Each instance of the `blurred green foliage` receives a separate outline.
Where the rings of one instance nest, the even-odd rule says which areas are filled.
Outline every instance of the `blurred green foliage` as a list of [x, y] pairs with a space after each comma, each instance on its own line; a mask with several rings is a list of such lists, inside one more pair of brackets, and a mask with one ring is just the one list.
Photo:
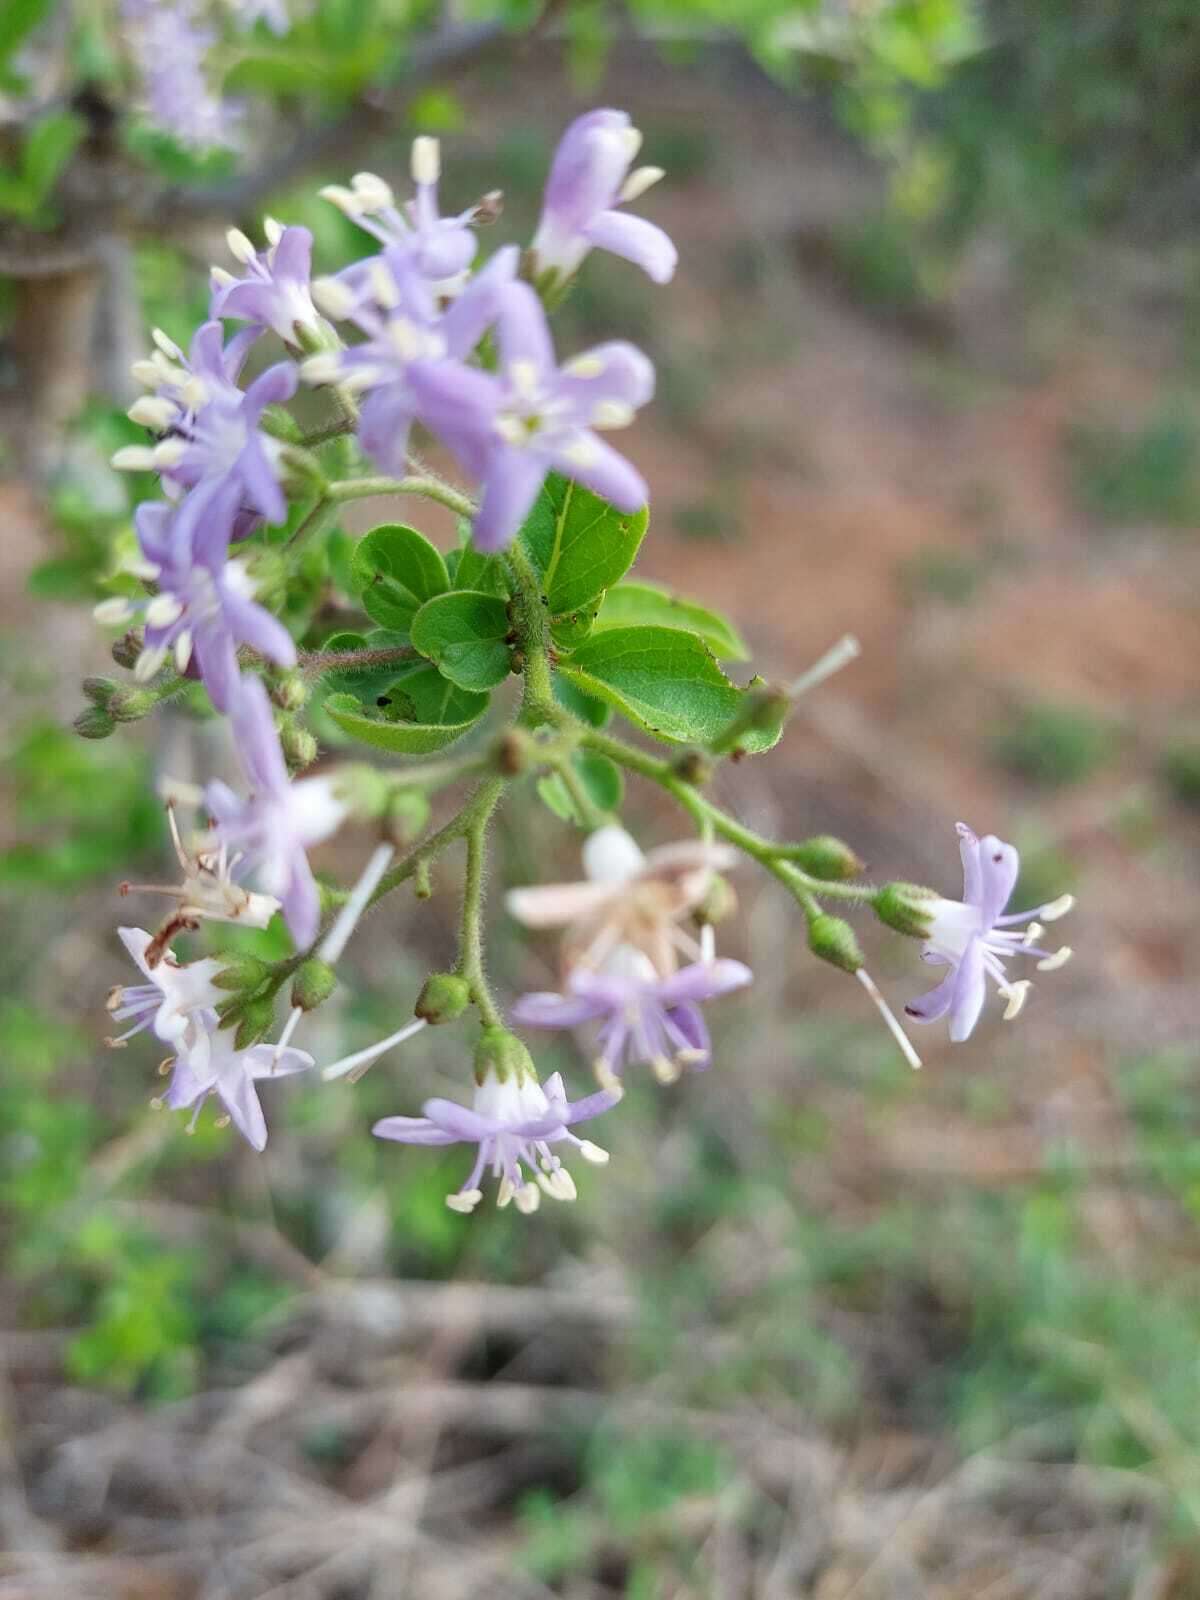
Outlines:
[[1115, 756], [1118, 746], [1118, 733], [1110, 721], [1082, 708], [1046, 703], [1025, 706], [993, 741], [993, 751], [999, 763], [1018, 776], [1049, 789], [1082, 782]]
[[1085, 510], [1107, 523], [1158, 523], [1170, 526], [1194, 526], [1200, 518], [1200, 439], [1194, 419], [1187, 410], [1176, 405], [1162, 409], [1139, 428], [1130, 431], [1099, 424], [1080, 424], [1070, 430], [1067, 437], [1068, 458], [1076, 493]]

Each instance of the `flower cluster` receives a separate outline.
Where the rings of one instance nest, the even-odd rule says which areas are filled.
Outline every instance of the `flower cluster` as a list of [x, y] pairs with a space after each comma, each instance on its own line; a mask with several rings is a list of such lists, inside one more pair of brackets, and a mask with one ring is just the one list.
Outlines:
[[[786, 846], [757, 836], [703, 793], [714, 761], [769, 748], [797, 698], [858, 654], [847, 640], [789, 686], [735, 685], [714, 658], [745, 658], [738, 634], [720, 615], [647, 584], [623, 583], [644, 530], [645, 481], [601, 436], [630, 423], [654, 391], [653, 366], [633, 344], [613, 339], [559, 362], [546, 318], [592, 249], [612, 250], [664, 284], [675, 270], [675, 249], [658, 227], [621, 209], [662, 176], [653, 166], [629, 171], [641, 139], [622, 111], [584, 114], [568, 128], [551, 168], [541, 219], [528, 250], [505, 244], [480, 261], [479, 226], [500, 212], [496, 193], [444, 217], [437, 141], [415, 140], [407, 202], [370, 173], [323, 192], [372, 242], [371, 252], [334, 275], [312, 279], [312, 234], [266, 218], [262, 249], [238, 229], [226, 236], [235, 268], [213, 268], [208, 316], [185, 349], [161, 332], [133, 372], [145, 392], [128, 413], [151, 437], [116, 454], [118, 469], [157, 475], [163, 494], [135, 510], [136, 549], [96, 616], [128, 630], [112, 651], [135, 686], [91, 678], [80, 731], [93, 738], [198, 684], [226, 723], [241, 782], [169, 787], [168, 818], [183, 881], [173, 887], [122, 884], [122, 893], [165, 893], [174, 904], [159, 930], [118, 929], [144, 981], [111, 992], [114, 1048], [147, 1031], [169, 1048], [162, 1105], [198, 1112], [212, 1095], [255, 1150], [268, 1138], [256, 1084], [314, 1065], [290, 1040], [305, 1016], [333, 993], [337, 964], [363, 913], [402, 882], [432, 893], [431, 866], [456, 841], [467, 846], [458, 965], [426, 981], [410, 1022], [323, 1069], [324, 1080], [351, 1080], [421, 1030], [478, 1014], [472, 1104], [434, 1097], [419, 1116], [384, 1117], [374, 1133], [401, 1143], [474, 1146], [474, 1159], [448, 1206], [469, 1213], [494, 1179], [497, 1203], [526, 1213], [576, 1194], [564, 1157], [604, 1164], [605, 1150], [572, 1130], [618, 1105], [626, 1075], [641, 1068], [666, 1085], [714, 1060], [705, 1006], [752, 983], [749, 967], [716, 951], [716, 926], [735, 904], [726, 874], [749, 856], [794, 895], [814, 954], [859, 978], [913, 1066], [920, 1059], [864, 966], [852, 925], [826, 909], [829, 901], [870, 906], [884, 924], [922, 941], [924, 959], [949, 971], [907, 1014], [920, 1023], [949, 1016], [951, 1039], [965, 1040], [978, 1022], [991, 978], [1014, 1018], [1031, 988], [1006, 965], [1025, 955], [1050, 972], [1071, 954], [1042, 947], [1043, 925], [1070, 910], [1069, 896], [1027, 913], [1007, 913], [1019, 869], [1014, 847], [959, 826], [965, 884], [961, 902], [912, 884], [866, 885], [855, 852], [826, 835]], [[504, 792], [537, 772], [539, 799], [585, 829], [582, 880], [512, 888], [506, 910], [523, 927], [560, 936], [556, 980], [501, 1008], [484, 975], [482, 907], [487, 832]], [[463, 514], [463, 547], [445, 556], [413, 528], [381, 526], [345, 561], [344, 535], [327, 524], [342, 499], [420, 492]], [[331, 730], [403, 756], [443, 752], [477, 724], [510, 673], [525, 681], [505, 731], [428, 762], [389, 768], [314, 765]], [[696, 836], [644, 851], [615, 817], [621, 768], [657, 783], [696, 824]], [[247, 957], [178, 961], [173, 941], [208, 920], [262, 930], [280, 913], [295, 953], [274, 963]], [[542, 1082], [515, 1029], [581, 1032], [599, 1088], [573, 1101], [559, 1073]], [[383, 834], [350, 891], [318, 884], [308, 856], [355, 814]], [[477, 502], [414, 463], [409, 441], [422, 427], [472, 476]], [[611, 709], [677, 749], [663, 761], [601, 730]], [[286, 409], [303, 383], [335, 400], [329, 419], [308, 434]], [[452, 818], [429, 831], [430, 796], [468, 777], [475, 786]], [[378, 632], [331, 637], [352, 590]], [[240, 8], [273, 28], [287, 21], [278, 3]], [[292, 1012], [273, 1044], [276, 1000], [289, 981]], [[182, 806], [203, 811], [204, 827], [180, 827]], [[149, 30], [152, 11], [131, 1], [128, 15]], [[330, 483], [332, 457], [358, 475]]]

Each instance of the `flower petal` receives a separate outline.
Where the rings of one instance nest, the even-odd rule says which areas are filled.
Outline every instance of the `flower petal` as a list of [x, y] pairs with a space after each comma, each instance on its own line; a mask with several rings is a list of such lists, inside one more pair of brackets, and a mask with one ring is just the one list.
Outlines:
[[671, 239], [661, 228], [644, 218], [623, 211], [605, 210], [588, 222], [582, 231], [594, 246], [607, 250], [637, 265], [658, 285], [671, 281], [676, 269], [679, 254]]

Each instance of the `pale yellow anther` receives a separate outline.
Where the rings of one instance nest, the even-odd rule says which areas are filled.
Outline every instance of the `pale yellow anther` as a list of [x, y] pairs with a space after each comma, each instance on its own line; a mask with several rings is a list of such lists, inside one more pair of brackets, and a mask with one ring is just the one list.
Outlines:
[[152, 338], [155, 344], [161, 352], [172, 360], [178, 362], [183, 360], [183, 353], [179, 346], [164, 333], [162, 329], [155, 327], [152, 331]]
[[643, 136], [640, 130], [634, 127], [628, 127], [621, 130], [617, 136], [621, 141], [627, 160], [632, 161], [639, 152], [643, 142]]
[[232, 1119], [228, 1114], [222, 1114], [215, 1119], [214, 1126], [218, 1129], [223, 1129], [230, 1126]]
[[382, 260], [376, 258], [369, 266], [369, 278], [372, 294], [379, 304], [386, 309], [394, 309], [400, 302], [399, 291], [390, 271]]
[[155, 446], [152, 452], [154, 468], [161, 470], [169, 470], [180, 463], [186, 451], [187, 446], [184, 441], [177, 438], [170, 438]]
[[170, 626], [181, 615], [183, 608], [177, 597], [169, 593], [161, 593], [153, 598], [147, 605], [145, 619], [148, 626], [157, 628]]
[[536, 363], [526, 358], [519, 358], [510, 363], [507, 370], [509, 380], [517, 394], [523, 398], [528, 398], [536, 394], [538, 386], [538, 369]]
[[651, 1064], [655, 1078], [662, 1084], [667, 1085], [675, 1083], [681, 1075], [680, 1066], [674, 1061], [662, 1055], [654, 1058]]
[[178, 408], [170, 401], [164, 398], [153, 396], [142, 396], [126, 411], [129, 419], [141, 426], [160, 432], [168, 428], [178, 415]]
[[197, 411], [207, 403], [210, 397], [209, 390], [204, 381], [196, 376], [192, 375], [187, 377], [181, 386], [181, 394], [186, 405], [190, 410]]
[[264, 234], [271, 248], [277, 246], [281, 239], [284, 231], [283, 227], [274, 217], [266, 216], [263, 221]]
[[212, 287], [217, 289], [226, 288], [238, 281], [235, 275], [224, 268], [214, 265], [210, 270], [210, 279]]
[[131, 364], [130, 371], [135, 381], [147, 388], [158, 388], [162, 378], [162, 373], [158, 364], [152, 358], [140, 358]]
[[118, 597], [100, 602], [93, 609], [93, 616], [96, 621], [105, 625], [123, 624], [133, 617], [134, 609], [128, 600]]
[[166, 661], [168, 651], [164, 646], [154, 648], [146, 648], [139, 654], [134, 669], [134, 678], [140, 682], [147, 682], [156, 675]]
[[193, 645], [193, 637], [190, 630], [184, 629], [177, 637], [174, 643], [173, 651], [176, 668], [181, 674], [185, 672], [190, 662]]
[[165, 1103], [162, 1097], [155, 1096], [149, 1102], [150, 1108], [154, 1111], [162, 1111]]
[[368, 172], [361, 172], [354, 175], [351, 180], [355, 198], [362, 211], [375, 211], [394, 207], [394, 198], [392, 190], [386, 182], [376, 175]]
[[647, 165], [637, 169], [628, 176], [619, 193], [619, 200], [626, 203], [636, 200], [665, 176], [665, 171], [660, 167]]
[[325, 199], [351, 218], [359, 214], [363, 208], [357, 197], [351, 190], [339, 185], [326, 185], [319, 190], [320, 197]]
[[602, 1090], [619, 1098], [624, 1094], [623, 1085], [606, 1060], [599, 1057], [594, 1063], [593, 1068], [597, 1082]]
[[1075, 904], [1075, 897], [1069, 893], [1062, 896], [1039, 909], [1039, 915], [1046, 922], [1052, 922], [1058, 920], [1070, 912]]
[[498, 1187], [496, 1203], [498, 1209], [505, 1209], [512, 1201], [515, 1191], [511, 1181], [506, 1174], [501, 1179]]
[[602, 375], [606, 368], [606, 363], [602, 357], [592, 352], [584, 352], [565, 363], [561, 371], [566, 376], [583, 380], [590, 380]]
[[1037, 962], [1037, 970], [1044, 972], [1052, 972], [1062, 967], [1071, 959], [1073, 952], [1071, 947], [1064, 946], [1051, 955]]
[[604, 429], [616, 429], [629, 426], [634, 419], [635, 414], [633, 408], [627, 403], [610, 399], [599, 402], [594, 409], [592, 415], [593, 426]]
[[604, 1165], [610, 1161], [610, 1153], [605, 1149], [588, 1140], [582, 1140], [578, 1146], [579, 1154], [591, 1164]]
[[311, 296], [314, 303], [321, 312], [333, 320], [341, 320], [353, 310], [356, 302], [354, 294], [342, 283], [330, 276], [313, 280], [311, 287]]
[[598, 449], [591, 441], [581, 438], [573, 441], [563, 449], [562, 455], [569, 464], [578, 469], [587, 469], [595, 464], [599, 455]]
[[461, 1214], [471, 1214], [482, 1198], [482, 1191], [478, 1189], [473, 1189], [460, 1192], [453, 1192], [446, 1195], [445, 1204], [451, 1210]]
[[227, 245], [233, 257], [246, 265], [252, 264], [257, 259], [257, 252], [252, 242], [245, 233], [236, 228], [230, 228], [226, 234]]
[[1029, 946], [1037, 943], [1046, 929], [1036, 921], [1029, 924], [1025, 930], [1021, 940], [1022, 946]]
[[411, 157], [411, 172], [414, 183], [421, 185], [436, 184], [440, 177], [440, 153], [439, 142], [436, 138], [421, 136], [414, 139]]
[[307, 383], [314, 385], [322, 385], [339, 381], [341, 374], [341, 366], [339, 356], [333, 352], [323, 352], [310, 357], [302, 363], [300, 370], [301, 377]]
[[144, 446], [126, 446], [115, 452], [111, 459], [111, 465], [116, 469], [122, 471], [154, 471], [157, 465], [154, 447]]
[[1004, 1021], [1012, 1021], [1020, 1014], [1024, 1007], [1032, 986], [1029, 980], [1018, 980], [999, 992], [1006, 1001], [1006, 1007], [1002, 1017]]
[[540, 1204], [541, 1192], [537, 1184], [527, 1182], [515, 1191], [514, 1197], [517, 1208], [522, 1214], [529, 1215], [537, 1211]]

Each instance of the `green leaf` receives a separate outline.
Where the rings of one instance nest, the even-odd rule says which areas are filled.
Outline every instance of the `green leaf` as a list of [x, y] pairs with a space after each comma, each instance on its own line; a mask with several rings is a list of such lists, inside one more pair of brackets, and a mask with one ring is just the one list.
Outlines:
[[[596, 632], [557, 671], [585, 693], [607, 701], [636, 725], [666, 741], [704, 744], [714, 738], [737, 712], [745, 693], [726, 678], [707, 646], [693, 633], [656, 626], [630, 626]], [[770, 747], [780, 735], [749, 733], [744, 748], [756, 752]]]
[[31, 206], [37, 207], [46, 200], [58, 177], [86, 131], [85, 119], [74, 113], [65, 111], [43, 117], [27, 132], [22, 155], [22, 170]]
[[466, 690], [485, 690], [503, 681], [511, 669], [510, 650], [506, 640], [511, 628], [505, 602], [498, 597], [473, 591], [457, 590], [428, 601], [414, 617], [409, 631], [414, 646], [435, 663], [444, 676]]
[[[624, 785], [620, 769], [607, 757], [593, 752], [575, 752], [572, 759], [581, 783], [594, 804], [603, 812], [617, 812], [623, 799]], [[537, 784], [537, 793], [549, 809], [562, 820], [585, 826], [585, 819], [581, 816], [569, 789], [559, 773], [552, 773], [542, 777]]]
[[391, 702], [384, 707], [366, 706], [350, 694], [334, 694], [325, 701], [324, 708], [334, 722], [355, 739], [379, 749], [399, 754], [429, 754], [454, 742], [476, 724], [488, 706], [489, 695], [467, 692], [444, 679], [431, 665], [420, 664], [396, 677], [381, 696]]
[[364, 611], [383, 627], [406, 634], [416, 612], [425, 602], [449, 590], [449, 578], [442, 554], [418, 531], [405, 525], [385, 524], [375, 529], [360, 541], [353, 552], [350, 568]]
[[585, 693], [562, 676], [561, 672], [555, 672], [552, 689], [559, 704], [586, 723], [595, 728], [602, 728], [611, 716], [611, 707], [603, 701]]
[[51, 0], [6, 0], [0, 11], [0, 63], [6, 62], [27, 35], [38, 25], [50, 9]]
[[638, 580], [623, 583], [608, 591], [601, 605], [595, 631], [627, 625], [657, 625], [695, 632], [718, 659], [741, 661], [749, 658], [749, 651], [735, 628], [721, 615], [658, 584]]
[[[507, 573], [502, 558], [483, 554], [470, 546], [447, 554], [446, 563], [454, 587], [507, 597], [510, 592]], [[466, 523], [467, 537], [470, 532], [470, 525]]]
[[625, 515], [587, 490], [553, 473], [548, 478], [520, 536], [540, 578], [552, 618], [582, 610], [629, 569], [636, 556], [647, 527], [647, 508]]

